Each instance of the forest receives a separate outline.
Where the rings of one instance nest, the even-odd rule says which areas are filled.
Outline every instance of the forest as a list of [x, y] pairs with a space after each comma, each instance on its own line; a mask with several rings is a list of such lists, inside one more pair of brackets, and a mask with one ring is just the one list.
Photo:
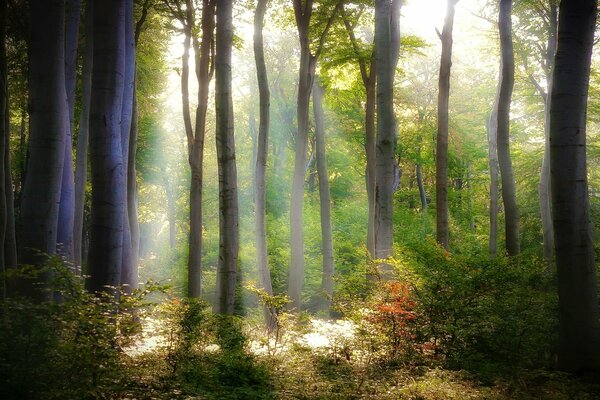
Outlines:
[[600, 255], [600, 29], [596, 0], [0, 0], [0, 399], [104, 399], [338, 399], [460, 400], [465, 399], [600, 399], [600, 309], [597, 259]]

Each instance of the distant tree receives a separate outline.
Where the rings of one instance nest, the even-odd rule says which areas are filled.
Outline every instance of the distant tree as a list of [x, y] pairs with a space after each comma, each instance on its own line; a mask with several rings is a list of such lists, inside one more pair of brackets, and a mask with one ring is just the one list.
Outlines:
[[81, 81], [82, 79], [81, 89], [82, 93], [78, 135], [77, 134], [75, 177], [74, 232], [73, 236], [74, 250], [74, 265], [81, 270], [83, 258], [84, 229], [83, 231], [84, 219], [85, 193], [87, 183], [88, 163], [88, 154], [90, 119], [93, 55], [93, 19], [94, 0], [89, 0], [86, 2], [85, 23], [85, 32], [84, 37], [85, 41], [84, 58]]
[[107, 291], [107, 286], [114, 287], [119, 286], [121, 282], [123, 247], [123, 225], [125, 210], [125, 180], [122, 149], [121, 126], [126, 65], [125, 30], [127, 3], [133, 0], [108, 0], [94, 2], [94, 60], [92, 80], [90, 124], [90, 157], [92, 177], [92, 193], [89, 262], [89, 289], [94, 292]]
[[[41, 254], [56, 254], [57, 228], [65, 147], [65, 137], [68, 120], [65, 85], [65, 60], [64, 39], [65, 5], [63, 0], [33, 0], [29, 2], [30, 16], [29, 61], [29, 109], [30, 119], [27, 172], [22, 195], [20, 216], [21, 224], [20, 263], [38, 265], [43, 261]], [[36, 298], [43, 297], [36, 284], [40, 279], [34, 279], [23, 282], [22, 292]]]
[[233, 38], [232, 10], [233, 6], [232, 0], [219, 0], [216, 9], [215, 88], [216, 122], [216, 141], [219, 176], [219, 261], [217, 273], [217, 295], [215, 311], [221, 314], [231, 315], [234, 311], [234, 306], [239, 243], [239, 220], [237, 182], [237, 169], [236, 165], [233, 116], [232, 87], [232, 66], [231, 62]]
[[520, 251], [519, 228], [519, 212], [516, 197], [515, 181], [510, 152], [510, 106], [514, 84], [515, 65], [512, 38], [512, 0], [501, 0], [498, 24], [500, 36], [501, 64], [500, 83], [497, 102], [497, 143], [498, 159], [502, 188], [501, 192], [504, 206], [505, 222], [505, 233], [506, 237], [505, 244], [507, 252], [510, 256], [518, 255]]
[[63, 166], [63, 174], [61, 184], [61, 193], [57, 237], [58, 252], [69, 261], [73, 262], [74, 247], [73, 243], [75, 196], [73, 165], [73, 144], [72, 140], [74, 123], [75, 101], [77, 70], [77, 53], [79, 38], [80, 0], [66, 0], [65, 55], [65, 87], [67, 99], [66, 107], [67, 107], [68, 122], [66, 126], [65, 152]]
[[450, 81], [452, 59], [453, 31], [455, 7], [458, 0], [448, 0], [444, 25], [440, 38], [442, 45], [442, 51], [440, 63], [439, 80], [438, 107], [438, 127], [436, 149], [436, 234], [437, 242], [445, 248], [449, 248], [448, 203], [447, 197], [448, 193], [448, 140], [449, 120], [448, 109], [449, 105]]
[[550, 105], [550, 152], [552, 209], [555, 235], [556, 261], [558, 273], [559, 323], [558, 368], [568, 371], [600, 370], [600, 323], [599, 319], [595, 254], [591, 231], [586, 158], [586, 120], [591, 58], [596, 22], [597, 0], [573, 0], [561, 2], [559, 11], [558, 38]]
[[371, 257], [375, 257], [375, 241], [374, 237], [375, 219], [376, 146], [376, 77], [375, 68], [376, 70], [375, 54], [374, 47], [367, 59], [363, 52], [356, 37], [355, 28], [343, 5], [341, 11], [341, 15], [348, 34], [353, 51], [359, 66], [361, 77], [366, 94], [365, 101], [365, 115], [364, 119], [365, 133], [365, 149], [367, 169], [366, 177], [366, 181], [369, 211], [367, 223], [367, 248]]
[[316, 150], [316, 158], [319, 186], [320, 214], [322, 245], [322, 277], [321, 290], [323, 295], [323, 299], [320, 305], [324, 310], [329, 311], [333, 297], [334, 283], [333, 279], [335, 271], [331, 208], [331, 197], [326, 153], [325, 132], [323, 104], [323, 94], [324, 90], [317, 77], [315, 80], [313, 88], [313, 106], [315, 126]]
[[300, 60], [298, 80], [297, 105], [297, 132], [295, 150], [294, 172], [291, 193], [290, 216], [290, 240], [291, 258], [289, 270], [288, 289], [288, 295], [291, 300], [291, 307], [299, 310], [301, 306], [301, 295], [304, 278], [304, 261], [303, 206], [305, 177], [306, 173], [309, 123], [309, 109], [311, 92], [315, 75], [317, 62], [322, 52], [324, 44], [331, 26], [341, 6], [341, 2], [336, 2], [332, 8], [326, 2], [322, 5], [326, 9], [320, 9], [320, 17], [324, 18], [324, 25], [315, 44], [315, 32], [311, 30], [311, 20], [313, 16], [313, 0], [293, 0], [294, 13], [300, 42]]
[[[181, 74], [182, 105], [184, 125], [187, 139], [188, 159], [191, 171], [190, 202], [190, 222], [188, 268], [188, 296], [192, 298], [199, 298], [201, 294], [202, 225], [202, 195], [204, 144], [208, 103], [209, 86], [214, 70], [213, 55], [215, 20], [215, 10], [216, 0], [202, 0], [202, 10], [200, 26], [201, 39], [198, 38], [194, 5], [193, 0], [164, 0], [172, 16], [177, 19], [183, 27], [184, 37], [184, 45]], [[198, 92], [195, 125], [193, 128], [190, 110], [189, 87], [189, 63], [190, 49], [193, 45], [195, 60], [195, 71], [198, 84]]]
[[[254, 17], [254, 39], [253, 44], [259, 91], [260, 116], [258, 136], [256, 140], [255, 163], [255, 211], [256, 215], [255, 226], [257, 249], [257, 258], [259, 281], [259, 285], [269, 295], [273, 294], [268, 258], [266, 223], [266, 172], [269, 137], [270, 103], [270, 90], [265, 60], [263, 31], [264, 19], [269, 0], [258, 0]], [[265, 306], [264, 310], [267, 329], [272, 330], [275, 326], [275, 310], [271, 307]], [[253, 115], [250, 121], [254, 121]]]

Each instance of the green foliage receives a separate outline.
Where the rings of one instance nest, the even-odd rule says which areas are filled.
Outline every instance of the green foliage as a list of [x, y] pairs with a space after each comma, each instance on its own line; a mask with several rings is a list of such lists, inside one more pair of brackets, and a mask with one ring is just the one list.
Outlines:
[[189, 299], [184, 301], [173, 300], [164, 304], [162, 312], [167, 316], [164, 335], [168, 338], [165, 354], [171, 373], [167, 378], [182, 388], [185, 393], [198, 394], [207, 399], [272, 399], [269, 373], [265, 366], [246, 350], [246, 338], [242, 331], [241, 318], [212, 314], [206, 303]]
[[[123, 360], [123, 348], [132, 344], [132, 338], [139, 330], [139, 318], [144, 314], [144, 297], [157, 287], [149, 285], [142, 291], [136, 291], [130, 296], [121, 294], [118, 304], [113, 294], [91, 295], [84, 290], [82, 277], [74, 275], [59, 257], [51, 257], [44, 269], [52, 274], [50, 289], [58, 300], [39, 303], [35, 303], [23, 298], [10, 298], [2, 300], [0, 304], [0, 397], [4, 399], [87, 399], [100, 398], [109, 393], [117, 393], [125, 387], [128, 377]], [[12, 271], [16, 275], [22, 272]]]

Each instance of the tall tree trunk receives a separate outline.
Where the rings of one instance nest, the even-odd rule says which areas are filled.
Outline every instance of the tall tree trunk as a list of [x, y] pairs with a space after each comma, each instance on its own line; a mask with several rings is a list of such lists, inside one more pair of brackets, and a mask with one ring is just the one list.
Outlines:
[[454, 22], [455, 6], [458, 0], [448, 0], [444, 25], [441, 36], [442, 48], [439, 76], [438, 111], [438, 126], [436, 150], [436, 241], [446, 249], [449, 248], [448, 203], [448, 141], [449, 119], [448, 110], [449, 106], [450, 84], [453, 39], [452, 35]]
[[133, 1], [127, 1], [126, 5], [125, 22], [125, 55], [124, 86], [121, 125], [121, 145], [123, 161], [123, 173], [125, 181], [124, 202], [125, 210], [123, 216], [123, 245], [121, 279], [121, 284], [124, 285], [125, 291], [129, 293], [138, 286], [137, 265], [133, 265], [132, 253], [131, 232], [129, 219], [128, 190], [129, 185], [127, 182], [129, 176], [128, 171], [131, 127], [132, 123], [133, 97], [136, 63], [135, 51], [136, 45], [134, 36], [133, 17]]
[[313, 88], [313, 106], [315, 126], [317, 171], [318, 171], [321, 222], [322, 252], [323, 261], [322, 268], [322, 282], [321, 289], [324, 297], [321, 306], [324, 310], [329, 311], [333, 297], [334, 283], [333, 279], [335, 271], [332, 228], [331, 205], [331, 197], [329, 183], [329, 177], [326, 158], [323, 101], [323, 89], [316, 79]]
[[215, 311], [221, 314], [231, 315], [234, 311], [234, 307], [239, 240], [239, 227], [237, 185], [237, 174], [235, 152], [232, 89], [231, 61], [233, 32], [232, 15], [232, 0], [219, 0], [216, 9], [216, 16], [217, 20], [216, 29], [215, 70], [216, 139], [219, 176], [220, 241], [219, 250], [219, 261], [217, 275], [217, 299]]
[[592, 0], [561, 1], [559, 14], [558, 39], [550, 106], [550, 152], [552, 207], [556, 248], [556, 261], [558, 273], [559, 323], [558, 367], [564, 371], [600, 370], [600, 330], [595, 260], [591, 228], [587, 178], [586, 153], [586, 115], [591, 59], [596, 18], [597, 0]]
[[[212, 78], [211, 51], [214, 41], [215, 0], [203, 0], [201, 21], [202, 39], [200, 43], [193, 33], [195, 28], [194, 5], [193, 0], [185, 0], [186, 8], [184, 18], [179, 21], [183, 24], [185, 36], [181, 78], [183, 119], [186, 133], [188, 152], [188, 160], [191, 172], [190, 191], [190, 221], [188, 267], [188, 297], [193, 298], [200, 298], [201, 292], [202, 225], [202, 186], [204, 143], [206, 124], [206, 115], [208, 104], [209, 85]], [[198, 104], [196, 110], [196, 118], [195, 127], [192, 127], [190, 112], [189, 89], [189, 55], [192, 44], [194, 48], [196, 77], [198, 82]]]
[[[56, 250], [58, 211], [64, 159], [66, 125], [68, 121], [66, 102], [64, 54], [64, 37], [65, 5], [63, 0], [31, 0], [30, 5], [30, 25], [31, 33], [29, 45], [29, 105], [30, 115], [29, 158], [27, 164], [27, 175], [22, 196], [21, 213], [22, 233], [20, 247], [20, 262], [27, 264], [39, 265], [45, 259], [38, 254], [54, 254]], [[35, 286], [39, 279], [34, 279], [23, 282], [22, 292], [38, 299], [46, 296]]]
[[552, 87], [552, 73], [556, 49], [557, 31], [557, 4], [554, 2], [550, 2], [548, 42], [546, 52], [545, 70], [547, 86], [546, 96], [543, 96], [544, 102], [544, 154], [542, 164], [539, 189], [540, 211], [543, 233], [543, 250], [544, 258], [550, 263], [554, 253], [554, 229], [552, 221], [550, 186], [550, 107]]
[[74, 112], [77, 71], [77, 52], [79, 37], [80, 0], [66, 0], [66, 26], [65, 49], [65, 87], [67, 99], [67, 109], [68, 121], [66, 128], [65, 152], [61, 188], [57, 237], [58, 252], [69, 262], [74, 262], [74, 247], [73, 243], [75, 196], [73, 165], [73, 151], [72, 136], [74, 125]]
[[87, 0], [86, 5], [85, 30], [85, 47], [84, 62], [82, 76], [82, 100], [76, 149], [75, 186], [75, 197], [74, 230], [73, 238], [74, 248], [74, 263], [81, 273], [82, 270], [84, 233], [83, 227], [84, 223], [84, 217], [85, 195], [87, 179], [87, 167], [88, 157], [87, 157], [89, 138], [92, 77], [93, 55], [93, 10], [94, 0]]
[[376, 72], [377, 85], [376, 90], [377, 116], [376, 170], [375, 211], [376, 215], [375, 226], [375, 258], [387, 258], [393, 254], [393, 196], [395, 149], [395, 129], [393, 103], [393, 71], [394, 67], [392, 59], [391, 14], [392, 8], [389, 0], [375, 0], [375, 24]]
[[510, 106], [514, 82], [514, 59], [512, 39], [512, 24], [511, 19], [512, 0], [500, 0], [499, 26], [502, 68], [498, 99], [497, 120], [497, 144], [498, 158], [502, 188], [502, 196], [505, 214], [505, 233], [506, 237], [505, 244], [508, 255], [513, 256], [520, 253], [519, 233], [519, 213], [517, 203], [515, 182], [510, 152]]
[[291, 301], [290, 307], [297, 310], [301, 308], [301, 294], [303, 285], [305, 264], [304, 258], [303, 208], [305, 173], [305, 169], [307, 158], [307, 151], [309, 123], [309, 103], [316, 62], [310, 51], [309, 31], [310, 19], [312, 15], [312, 0], [307, 0], [302, 11], [301, 1], [295, 0], [294, 5], [300, 44], [300, 55], [299, 76], [297, 98], [297, 134], [295, 140], [295, 147], [294, 170], [291, 192], [290, 215], [290, 240], [291, 258], [288, 281], [288, 295]]
[[[14, 197], [12, 175], [11, 171], [10, 142], [10, 121], [7, 117], [4, 122], [6, 125], [6, 130], [4, 152], [4, 170], [6, 205], [6, 226], [4, 242], [4, 252], [5, 268], [12, 268], [17, 266], [17, 249], [14, 204]], [[9, 116], [9, 102], [7, 101], [5, 105], [6, 108], [5, 115]]]
[[[270, 92], [264, 53], [264, 43], [263, 34], [264, 18], [269, 0], [258, 0], [254, 18], [254, 51], [259, 91], [260, 113], [259, 129], [257, 141], [254, 174], [255, 172], [255, 212], [256, 216], [255, 225], [257, 253], [257, 264], [260, 287], [269, 295], [273, 295], [271, 276], [268, 261], [266, 221], [266, 171], [269, 135], [270, 111]], [[264, 310], [266, 326], [269, 331], [274, 330], [276, 323], [276, 312], [273, 307], [265, 306]]]
[[499, 209], [499, 172], [497, 146], [497, 104], [499, 89], [490, 115], [486, 122], [486, 126], [488, 143], [488, 160], [490, 173], [489, 214], [490, 222], [488, 251], [491, 257], [495, 257], [497, 253], [498, 215]]
[[6, 192], [13, 189], [6, 185], [7, 181], [6, 176], [7, 172], [5, 168], [6, 164], [3, 158], [7, 155], [6, 146], [11, 144], [7, 139], [10, 135], [9, 125], [8, 102], [8, 76], [7, 72], [6, 39], [7, 7], [7, 0], [0, 0], [0, 299], [4, 299], [6, 294], [5, 273], [7, 267], [5, 253], [5, 240], [7, 235], [8, 221], [8, 208]]
[[125, 180], [123, 162], [121, 131], [126, 53], [125, 30], [126, 2], [132, 0], [106, 0], [94, 3], [94, 60], [92, 82], [90, 122], [90, 155], [92, 178], [92, 199], [89, 258], [88, 262], [90, 274], [89, 289], [94, 292], [107, 291], [107, 286], [115, 287], [120, 285], [123, 250], [123, 225], [125, 209]]
[[375, 71], [376, 67], [375, 52], [372, 51], [368, 69], [367, 63], [362, 57], [360, 48], [354, 32], [354, 27], [350, 22], [342, 5], [341, 14], [353, 48], [354, 54], [357, 59], [362, 79], [366, 94], [365, 105], [365, 143], [366, 165], [366, 188], [368, 200], [367, 243], [367, 249], [371, 257], [375, 258], [375, 201], [376, 179], [376, 126], [375, 122], [376, 102], [376, 75]]

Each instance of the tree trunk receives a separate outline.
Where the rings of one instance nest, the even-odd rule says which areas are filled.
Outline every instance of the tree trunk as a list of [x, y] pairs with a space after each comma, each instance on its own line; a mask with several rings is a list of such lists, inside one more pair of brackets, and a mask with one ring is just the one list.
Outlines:
[[586, 159], [586, 114], [592, 49], [594, 37], [597, 0], [561, 1], [559, 15], [558, 40], [553, 77], [553, 86], [550, 105], [550, 152], [552, 207], [555, 236], [559, 302], [559, 332], [558, 369], [574, 372], [600, 369], [600, 332], [595, 261], [590, 219]]
[[[259, 91], [260, 112], [259, 117], [259, 130], [257, 139], [255, 163], [255, 212], [256, 216], [255, 225], [257, 253], [257, 264], [259, 279], [259, 286], [269, 295], [273, 295], [271, 276], [268, 261], [266, 221], [266, 171], [269, 135], [270, 103], [270, 92], [264, 53], [264, 43], [263, 34], [264, 18], [269, 0], [258, 0], [254, 18], [254, 51]], [[276, 326], [276, 311], [273, 307], [265, 306], [264, 312], [267, 329], [271, 332]]]
[[427, 200], [422, 174], [422, 166], [421, 162], [418, 162], [416, 166], [416, 175], [417, 183], [419, 191], [421, 204], [421, 214], [425, 214], [428, 206], [427, 201]]
[[375, 121], [376, 103], [376, 87], [375, 70], [376, 66], [373, 56], [369, 76], [365, 84], [366, 93], [365, 112], [365, 146], [367, 169], [366, 177], [368, 204], [367, 239], [367, 248], [371, 257], [375, 258], [375, 198], [377, 170], [376, 165], [376, 125]]
[[67, 109], [68, 121], [66, 128], [65, 152], [61, 188], [57, 237], [57, 244], [58, 252], [69, 262], [74, 262], [74, 247], [73, 243], [74, 223], [75, 195], [73, 165], [73, 150], [72, 135], [74, 127], [74, 112], [77, 69], [77, 52], [79, 37], [80, 0], [66, 0], [66, 26], [65, 49], [65, 86], [67, 101]]
[[376, 217], [375, 222], [375, 256], [380, 259], [390, 257], [393, 253], [393, 196], [395, 149], [395, 129], [393, 103], [393, 87], [394, 65], [392, 60], [391, 13], [391, 4], [389, 0], [375, 0], [375, 23], [376, 71], [377, 84], [376, 88], [377, 116], [376, 172], [375, 209]]
[[450, 84], [450, 80], [452, 60], [452, 49], [453, 41], [452, 34], [454, 21], [455, 7], [458, 0], [448, 0], [445, 20], [443, 30], [441, 35], [442, 49], [439, 77], [438, 110], [438, 126], [436, 150], [436, 241], [446, 249], [449, 248], [448, 203], [448, 141], [449, 119], [448, 110], [449, 106]]
[[130, 227], [131, 249], [131, 258], [132, 274], [137, 277], [138, 273], [140, 245], [140, 235], [138, 215], [137, 183], [136, 164], [137, 145], [138, 135], [138, 120], [137, 93], [136, 84], [134, 78], [134, 85], [132, 101], [132, 117], [130, 134], [127, 179], [127, 210]]
[[6, 39], [7, 7], [7, 0], [0, 0], [0, 299], [4, 299], [6, 295], [5, 272], [7, 267], [5, 253], [5, 240], [7, 235], [8, 221], [8, 208], [6, 191], [13, 189], [5, 184], [9, 181], [6, 178], [6, 163], [4, 159], [7, 153], [6, 148], [11, 143], [7, 139], [10, 135], [9, 125], [8, 92], [8, 76], [7, 72]]
[[85, 49], [84, 62], [82, 76], [82, 101], [76, 149], [75, 190], [74, 235], [73, 241], [74, 245], [74, 261], [75, 267], [82, 271], [84, 232], [83, 228], [84, 222], [84, 217], [85, 195], [87, 179], [87, 155], [89, 139], [91, 94], [92, 78], [93, 54], [93, 10], [94, 0], [88, 0], [86, 4], [85, 35]]
[[[12, 167], [10, 153], [10, 121], [7, 117], [5, 121], [7, 135], [5, 135], [4, 160], [4, 173], [5, 185], [6, 207], [6, 226], [4, 242], [4, 252], [5, 268], [13, 268], [18, 265], [17, 254], [17, 249], [14, 204], [14, 197], [12, 176], [11, 169]], [[8, 100], [5, 105], [6, 108], [5, 115], [9, 116], [9, 105]]]
[[217, 300], [215, 309], [217, 313], [229, 315], [233, 314], [234, 308], [239, 240], [239, 227], [237, 185], [237, 174], [235, 152], [232, 89], [231, 61], [233, 32], [232, 15], [232, 0], [219, 0], [216, 9], [216, 16], [217, 20], [216, 29], [215, 70], [216, 139], [219, 176], [220, 241], [219, 250], [219, 261], [217, 275]]
[[290, 215], [290, 227], [291, 231], [290, 240], [291, 258], [288, 281], [288, 295], [291, 301], [290, 308], [300, 310], [301, 304], [301, 294], [303, 285], [305, 264], [304, 257], [303, 207], [305, 172], [307, 157], [307, 144], [309, 125], [309, 108], [310, 96], [316, 63], [310, 51], [309, 31], [310, 19], [312, 15], [312, 0], [308, 0], [303, 7], [300, 0], [294, 0], [294, 6], [300, 44], [300, 53], [299, 76], [297, 98], [297, 132], [295, 147], [294, 172], [291, 192]]
[[167, 201], [167, 213], [169, 228], [169, 245], [170, 249], [174, 249], [176, 246], [176, 237], [175, 214], [175, 201], [170, 183], [168, 177], [165, 167], [161, 169], [163, 187], [165, 192], [165, 196]]
[[511, 18], [512, 0], [500, 0], [499, 26], [502, 68], [498, 99], [497, 120], [497, 144], [498, 158], [502, 188], [502, 196], [505, 214], [505, 233], [506, 237], [505, 244], [508, 255], [513, 256], [520, 253], [519, 235], [519, 213], [516, 198], [516, 190], [511, 158], [509, 133], [510, 129], [510, 106], [514, 82], [514, 58], [512, 40], [512, 27]]
[[132, 0], [106, 0], [94, 3], [94, 60], [92, 82], [90, 123], [90, 155], [92, 178], [92, 198], [89, 257], [88, 262], [90, 274], [89, 289], [94, 292], [107, 291], [107, 286], [114, 287], [120, 286], [123, 249], [123, 225], [125, 209], [125, 180], [123, 162], [121, 131], [126, 53], [125, 30], [126, 2]]
[[546, 95], [544, 97], [544, 131], [545, 135], [544, 146], [544, 154], [541, 169], [539, 191], [540, 207], [540, 211], [543, 233], [543, 253], [546, 260], [550, 265], [554, 252], [554, 229], [552, 221], [550, 186], [550, 109], [552, 86], [552, 73], [556, 49], [557, 31], [557, 6], [554, 2], [550, 2], [550, 18], [546, 56], [545, 68], [547, 87]]
[[125, 24], [125, 60], [123, 101], [121, 123], [121, 145], [123, 161], [123, 173], [125, 181], [124, 202], [125, 211], [123, 215], [123, 249], [122, 260], [121, 283], [127, 293], [138, 287], [137, 265], [133, 265], [131, 234], [130, 221], [129, 223], [128, 189], [129, 185], [127, 181], [129, 176], [128, 170], [129, 162], [130, 137], [131, 131], [133, 104], [133, 96], [136, 66], [134, 29], [133, 24], [133, 1], [127, 1], [126, 5]]
[[335, 271], [331, 211], [331, 197], [329, 183], [329, 177], [327, 165], [325, 143], [324, 113], [323, 108], [323, 89], [316, 79], [313, 88], [313, 106], [315, 126], [316, 148], [316, 155], [319, 185], [320, 210], [321, 218], [322, 252], [323, 261], [322, 268], [322, 283], [321, 288], [323, 295], [323, 300], [320, 305], [324, 310], [329, 311], [333, 297], [334, 285], [334, 275]]
[[497, 103], [498, 93], [493, 105], [491, 114], [486, 122], [486, 126], [488, 139], [488, 158], [490, 174], [490, 192], [489, 215], [490, 221], [488, 250], [491, 257], [495, 257], [497, 253], [498, 214], [499, 210], [499, 171], [497, 149]]
[[[184, 19], [180, 20], [184, 27], [184, 51], [182, 59], [182, 66], [181, 81], [183, 117], [187, 141], [188, 153], [188, 160], [191, 172], [190, 189], [190, 221], [188, 267], [188, 298], [199, 298], [201, 294], [202, 225], [202, 195], [203, 155], [206, 124], [206, 115], [208, 104], [209, 85], [212, 77], [211, 50], [214, 40], [214, 30], [215, 0], [203, 0], [201, 23], [202, 37], [201, 43], [193, 33], [195, 28], [194, 5], [193, 0], [185, 0], [186, 10]], [[198, 82], [198, 104], [196, 110], [196, 119], [194, 129], [191, 122], [189, 94], [189, 51], [192, 43], [194, 47], [195, 61], [195, 71]]]
[[[66, 102], [64, 54], [64, 25], [65, 11], [64, 0], [30, 0], [31, 32], [29, 47], [29, 105], [30, 117], [29, 158], [27, 164], [27, 175], [22, 194], [21, 213], [22, 233], [20, 247], [21, 254], [20, 261], [26, 264], [38, 265], [45, 260], [39, 254], [50, 255], [56, 252], [58, 212], [65, 150], [65, 139], [66, 125], [68, 120]], [[22, 292], [38, 299], [46, 297], [35, 285], [41, 279], [34, 279], [23, 282]]]

